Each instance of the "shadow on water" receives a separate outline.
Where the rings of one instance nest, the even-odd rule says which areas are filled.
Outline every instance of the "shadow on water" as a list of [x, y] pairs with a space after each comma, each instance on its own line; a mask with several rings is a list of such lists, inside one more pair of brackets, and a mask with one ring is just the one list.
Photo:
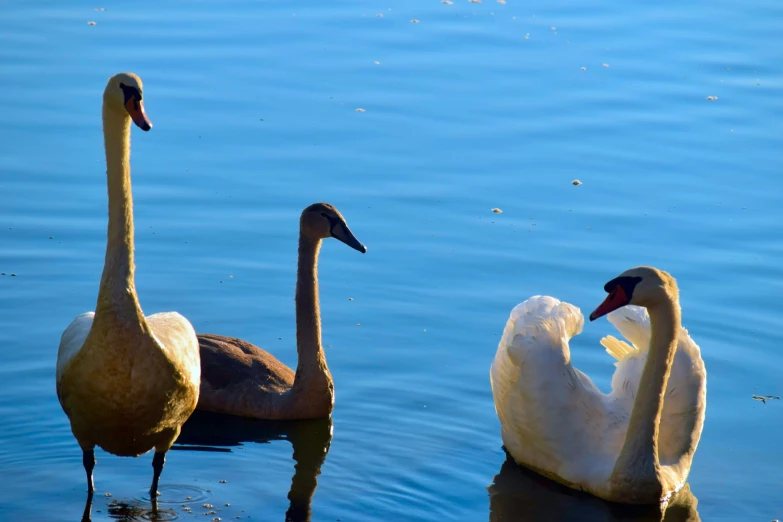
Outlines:
[[208, 412], [196, 411], [182, 428], [181, 434], [172, 450], [205, 451], [230, 451], [230, 447], [239, 446], [246, 442], [265, 443], [280, 440], [288, 440], [292, 443], [295, 468], [288, 496], [289, 507], [286, 513], [285, 522], [303, 522], [310, 521], [311, 511], [311, 502], [317, 486], [317, 479], [329, 449], [332, 437], [332, 418], [294, 421], [270, 421], [237, 417]]
[[691, 492], [687, 484], [669, 503], [665, 510], [658, 506], [633, 506], [609, 503], [587, 494], [570, 489], [554, 482], [516, 464], [511, 457], [507, 457], [493, 483], [488, 489], [490, 497], [490, 522], [527, 522], [542, 521], [553, 522], [578, 520], [582, 522], [700, 522], [697, 506], [698, 501]]

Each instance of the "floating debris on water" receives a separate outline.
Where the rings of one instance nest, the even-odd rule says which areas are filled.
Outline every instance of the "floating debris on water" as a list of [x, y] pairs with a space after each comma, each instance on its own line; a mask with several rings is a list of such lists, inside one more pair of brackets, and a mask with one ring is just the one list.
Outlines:
[[358, 112], [363, 113], [367, 111], [363, 108], [356, 108], [355, 111]]
[[580, 180], [576, 179], [572, 181], [572, 185], [577, 186], [582, 184], [582, 182]]
[[348, 298], [349, 301], [353, 301], [353, 298], [351, 297]]
[[374, 61], [374, 64], [379, 65], [382, 63], [379, 61]]
[[417, 19], [413, 19], [409, 22], [416, 24], [420, 23], [419, 22], [419, 20]]
[[765, 404], [767, 400], [771, 400], [775, 399], [780, 400], [780, 396], [764, 395], [762, 396], [753, 394], [752, 397], [755, 400], [760, 401]]
[[219, 483], [223, 484], [227, 483], [227, 480], [223, 479], [222, 479], [218, 481], [220, 482]]
[[203, 507], [207, 509], [209, 509], [213, 507], [211, 504], [206, 503], [202, 505], [204, 506]]
[[447, 5], [451, 5], [454, 3], [450, 0], [442, 0], [441, 3]]
[[493, 208], [490, 210], [494, 213], [498, 214], [504, 212], [499, 208]]
[[707, 98], [705, 98], [709, 101], [714, 101], [718, 100], [718, 97], [716, 96], [707, 96]]
[[581, 67], [581, 71], [586, 71], [586, 67]]
[[112, 494], [108, 492], [106, 494], [105, 492], [105, 497], [112, 497]]
[[497, 0], [497, 3], [503, 5], [507, 4], [506, 3], [506, 0]]
[[91, 26], [95, 26], [96, 24], [96, 22], [94, 21], [88, 21], [87, 24]]
[[482, 0], [469, 0], [470, 3], [474, 3], [478, 4], [482, 3]]
[[609, 66], [609, 64], [605, 63], [603, 63], [602, 66], [606, 68], [610, 67]]
[[99, 8], [95, 8], [94, 10], [99, 12], [106, 11], [106, 8], [102, 7], [97, 7]]

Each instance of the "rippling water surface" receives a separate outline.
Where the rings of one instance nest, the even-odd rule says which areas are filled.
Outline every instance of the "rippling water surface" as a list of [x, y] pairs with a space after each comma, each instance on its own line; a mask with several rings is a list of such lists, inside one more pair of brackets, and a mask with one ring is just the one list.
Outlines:
[[[136, 216], [137, 288], [146, 313], [177, 309], [201, 331], [240, 336], [268, 349], [289, 365], [295, 365], [293, 296], [298, 213], [315, 200], [336, 204], [369, 252], [363, 256], [332, 240], [323, 247], [320, 267], [324, 341], [338, 396], [332, 421], [300, 426], [195, 417], [168, 458], [161, 482], [160, 518], [283, 520], [354, 521], [661, 520], [659, 515], [626, 510], [567, 492], [505, 462], [487, 373], [510, 308], [532, 294], [551, 294], [590, 311], [603, 297], [602, 284], [630, 266], [649, 263], [674, 273], [680, 284], [685, 325], [702, 348], [709, 375], [707, 420], [683, 504], [670, 509], [666, 520], [766, 521], [783, 517], [783, 403], [754, 401], [750, 395], [782, 395], [780, 335], [783, 254], [781, 153], [783, 6], [772, 0], [628, 4], [593, 1], [400, 1], [160, 2], [3, 2], [0, 23], [0, 349], [0, 520], [80, 520], [85, 498], [81, 454], [55, 396], [54, 369], [60, 333], [75, 315], [94, 307], [105, 247], [106, 194], [100, 119], [101, 93], [108, 75], [129, 69], [143, 76], [152, 133], [133, 132], [133, 176]], [[92, 520], [150, 519], [151, 456], [124, 460], [99, 452]], [[607, 391], [614, 366], [597, 341], [612, 328], [598, 320], [572, 343], [573, 361]]]

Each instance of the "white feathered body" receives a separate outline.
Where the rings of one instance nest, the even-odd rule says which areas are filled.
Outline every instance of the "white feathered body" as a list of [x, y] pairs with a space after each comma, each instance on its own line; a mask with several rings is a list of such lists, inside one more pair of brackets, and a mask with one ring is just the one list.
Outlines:
[[88, 446], [95, 444], [116, 455], [137, 456], [155, 447], [165, 451], [175, 439], [180, 427], [195, 409], [200, 385], [200, 363], [198, 342], [192, 325], [177, 312], [160, 313], [145, 317], [151, 336], [132, 329], [126, 330], [120, 321], [111, 328], [100, 328], [91, 335], [95, 321], [95, 312], [78, 315], [63, 333], [58, 352], [56, 376], [58, 398], [71, 423], [71, 428], [80, 444]]
[[[610, 394], [603, 394], [588, 377], [571, 364], [569, 340], [582, 331], [584, 319], [579, 308], [551, 297], [535, 296], [514, 308], [504, 330], [491, 370], [491, 381], [496, 410], [502, 426], [502, 439], [507, 450], [517, 462], [574, 489], [584, 490], [603, 498], [611, 498], [609, 479], [623, 445], [640, 378], [647, 356], [651, 335], [649, 318], [644, 308], [628, 305], [609, 314], [608, 319], [633, 346], [610, 336], [600, 341], [617, 360]], [[698, 346], [692, 341], [686, 330], [682, 327], [665, 396], [660, 426], [658, 451], [662, 472], [675, 475], [680, 488], [687, 478], [691, 459], [702, 430], [706, 404], [706, 373]]]

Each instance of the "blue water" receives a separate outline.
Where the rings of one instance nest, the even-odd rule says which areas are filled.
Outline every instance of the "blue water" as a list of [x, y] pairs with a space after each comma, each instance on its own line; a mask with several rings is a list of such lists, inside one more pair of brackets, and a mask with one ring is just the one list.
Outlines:
[[[60, 333], [75, 315], [94, 308], [105, 246], [106, 194], [100, 119], [101, 93], [110, 74], [128, 69], [143, 77], [151, 133], [133, 132], [132, 161], [136, 218], [137, 287], [145, 313], [177, 309], [201, 331], [244, 337], [296, 365], [293, 298], [298, 212], [314, 201], [337, 205], [369, 252], [363, 256], [334, 241], [324, 244], [320, 267], [324, 341], [338, 396], [331, 425], [275, 425], [194, 419], [169, 457], [161, 481], [161, 517], [281, 520], [353, 521], [661, 520], [660, 514], [628, 512], [556, 487], [505, 462], [487, 374], [509, 310], [531, 294], [550, 294], [590, 311], [604, 298], [603, 284], [630, 266], [652, 263], [678, 277], [685, 325], [702, 349], [709, 376], [706, 426], [691, 470], [689, 507], [670, 510], [666, 520], [765, 521], [783, 517], [783, 401], [757, 402], [751, 395], [781, 395], [780, 299], [783, 283], [783, 249], [781, 153], [783, 4], [770, 0], [635, 4], [555, 0], [441, 4], [437, 0], [301, 2], [138, 2], [125, 3], [2, 2], [0, 21], [0, 292], [0, 520], [80, 520], [86, 497], [81, 455], [54, 393], [54, 369]], [[99, 452], [92, 520], [149, 518], [150, 456], [125, 460]], [[597, 320], [571, 343], [574, 363], [607, 391], [614, 365], [597, 342], [612, 326]]]

